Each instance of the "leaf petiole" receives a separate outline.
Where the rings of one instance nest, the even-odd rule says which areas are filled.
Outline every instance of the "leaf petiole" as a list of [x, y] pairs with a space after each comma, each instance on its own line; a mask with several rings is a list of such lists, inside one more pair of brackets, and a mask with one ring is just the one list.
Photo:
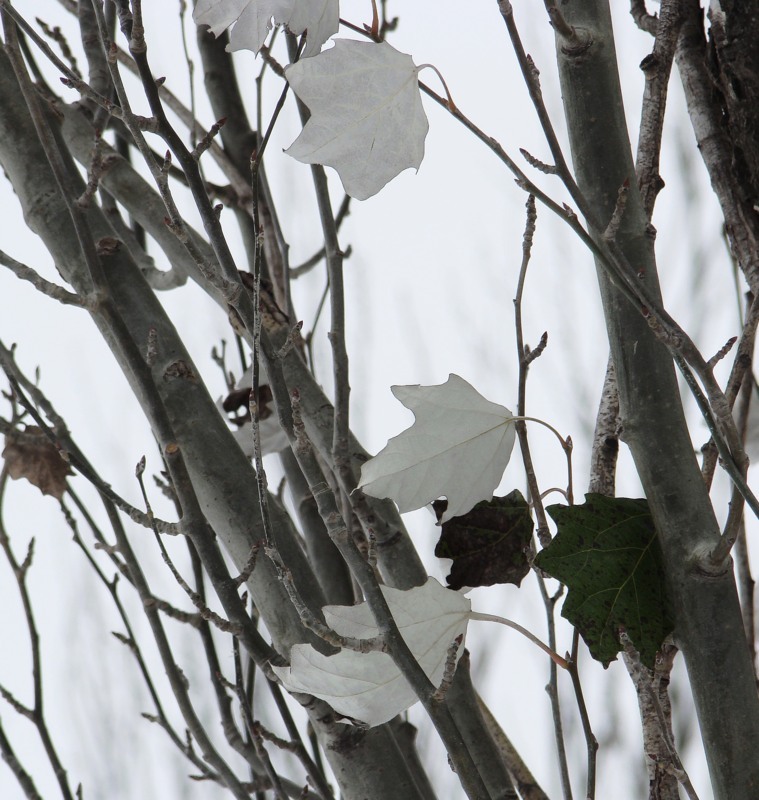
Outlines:
[[417, 67], [417, 73], [426, 68], [430, 68], [436, 73], [442, 84], [446, 94], [448, 110], [454, 113], [458, 111], [458, 109], [452, 97], [447, 84], [442, 74], [437, 67], [430, 63], [426, 63]]
[[570, 445], [567, 441], [553, 426], [541, 419], [528, 416], [514, 416], [511, 421], [531, 421], [539, 423], [551, 431], [558, 439], [563, 449], [567, 449]]
[[572, 456], [573, 444], [570, 436], [564, 438], [553, 426], [541, 419], [527, 416], [514, 416], [513, 421], [531, 421], [539, 423], [551, 431], [558, 439], [566, 457], [567, 465], [567, 490], [564, 494], [569, 505], [573, 505], [573, 485], [572, 462]]
[[527, 629], [520, 625], [506, 618], [498, 616], [474, 611], [469, 611], [469, 618], [472, 620], [489, 621], [499, 623], [512, 628], [519, 632], [531, 641], [548, 655], [552, 660], [556, 664], [564, 669], [569, 669], [569, 664], [568, 660], [560, 656]]

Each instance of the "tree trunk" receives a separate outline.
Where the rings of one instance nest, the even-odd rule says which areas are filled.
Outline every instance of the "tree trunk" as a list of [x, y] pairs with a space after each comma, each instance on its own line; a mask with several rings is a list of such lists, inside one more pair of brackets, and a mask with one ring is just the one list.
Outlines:
[[[111, 299], [134, 342], [144, 354], [150, 327], [157, 331], [158, 356], [152, 368], [156, 390], [173, 428], [174, 442], [184, 456], [201, 509], [239, 570], [244, 568], [254, 542], [263, 540], [261, 512], [255, 487], [255, 473], [234, 439], [201, 381], [173, 325], [123, 244], [107, 259]], [[90, 285], [77, 235], [5, 52], [0, 47], [0, 163], [16, 191], [27, 223], [45, 243], [61, 276], [84, 296]], [[312, 725], [320, 737], [334, 773], [346, 797], [387, 798], [422, 800], [423, 796], [389, 725], [363, 730], [334, 722], [328, 706], [316, 700], [310, 707]], [[308, 641], [321, 648], [323, 643], [305, 629], [269, 558], [259, 558], [247, 586], [277, 648], [285, 653], [293, 643]], [[293, 571], [299, 590], [310, 607], [318, 611], [323, 602], [321, 592], [286, 512], [272, 495], [269, 500], [273, 531], [280, 553]], [[94, 321], [131, 384], [155, 432], [155, 408], [134, 377], [121, 343], [104, 316], [94, 311]], [[114, 235], [100, 209], [93, 205], [86, 220], [96, 239]], [[77, 184], [65, 188], [77, 197], [85, 187], [75, 170]], [[159, 441], [162, 451], [169, 442]]]
[[[660, 536], [673, 608], [677, 645], [684, 653], [716, 799], [723, 800], [750, 800], [759, 792], [759, 761], [756, 757], [756, 744], [759, 740], [759, 703], [732, 570], [710, 575], [699, 568], [699, 560], [716, 546], [720, 534], [687, 429], [671, 357], [665, 347], [657, 341], [645, 319], [612, 284], [603, 266], [598, 264], [598, 274], [611, 350], [619, 386], [622, 438], [630, 448]], [[572, 49], [557, 35], [557, 56], [576, 179], [596, 218], [604, 227], [613, 215], [618, 191], [626, 180], [630, 183], [627, 205], [617, 241], [628, 261], [635, 267], [651, 292], [659, 295], [652, 230], [648, 228], [638, 192], [622, 102], [609, 9], [606, 0], [568, 0], [560, 6], [566, 21], [577, 30], [585, 45]], [[591, 234], [600, 239], [601, 230]]]

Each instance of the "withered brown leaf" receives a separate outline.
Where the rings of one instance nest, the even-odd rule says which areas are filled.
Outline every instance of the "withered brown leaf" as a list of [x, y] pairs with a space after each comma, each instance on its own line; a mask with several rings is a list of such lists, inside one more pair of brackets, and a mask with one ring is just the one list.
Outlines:
[[[527, 554], [532, 538], [533, 524], [528, 505], [520, 493], [515, 490], [505, 497], [495, 497], [490, 501], [482, 501], [466, 514], [455, 517], [443, 523], [440, 539], [435, 549], [435, 556], [453, 559], [451, 571], [447, 577], [448, 587], [458, 589], [464, 586], [474, 587], [505, 583], [512, 583], [518, 586], [529, 570], [529, 560]], [[433, 505], [439, 520], [445, 511], [444, 501], [435, 501]]]
[[27, 426], [24, 431], [14, 431], [6, 435], [4, 448], [2, 454], [9, 476], [15, 480], [25, 478], [44, 493], [61, 500], [66, 490], [66, 477], [72, 473], [69, 466], [55, 446], [38, 426]]

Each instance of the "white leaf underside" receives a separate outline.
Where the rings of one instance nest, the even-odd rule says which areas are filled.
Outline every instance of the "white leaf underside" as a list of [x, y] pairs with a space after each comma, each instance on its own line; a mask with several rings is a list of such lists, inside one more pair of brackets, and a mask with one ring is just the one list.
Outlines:
[[325, 42], [338, 30], [339, 24], [338, 0], [199, 0], [192, 14], [197, 25], [208, 25], [216, 37], [232, 25], [228, 50], [232, 51], [247, 49], [257, 53], [264, 43], [273, 23], [285, 25], [293, 34], [300, 35], [307, 30], [306, 45], [302, 57], [306, 58], [318, 54]]
[[[417, 697], [388, 654], [376, 652], [363, 654], [345, 650], [331, 656], [322, 655], [309, 645], [297, 644], [290, 650], [291, 667], [274, 667], [275, 672], [289, 691], [310, 694], [328, 702], [338, 713], [374, 726], [388, 721], [417, 701]], [[442, 679], [449, 647], [456, 638], [465, 635], [471, 605], [469, 600], [459, 593], [444, 588], [430, 577], [423, 586], [404, 591], [382, 586], [382, 591], [404, 639], [433, 684], [438, 685]], [[327, 606], [323, 609], [327, 624], [340, 634], [357, 638], [372, 638], [379, 633], [367, 603], [354, 606]]]
[[390, 440], [381, 452], [362, 466], [360, 488], [373, 497], [389, 497], [397, 503], [401, 512], [417, 509], [445, 495], [449, 504], [440, 522], [466, 513], [480, 501], [491, 499], [511, 455], [515, 439], [513, 415], [508, 409], [484, 399], [467, 381], [452, 373], [447, 382], [438, 386], [392, 386], [393, 395], [415, 414], [415, 422], [410, 428]]
[[411, 57], [392, 48], [389, 44], [338, 39], [332, 49], [322, 52], [317, 58], [302, 60], [286, 68], [286, 76], [295, 93], [310, 108], [311, 116], [302, 132], [286, 152], [303, 163], [328, 165], [336, 169], [347, 194], [363, 201], [374, 194], [406, 168], [419, 168], [424, 155], [424, 142], [429, 126], [422, 106], [416, 68]]

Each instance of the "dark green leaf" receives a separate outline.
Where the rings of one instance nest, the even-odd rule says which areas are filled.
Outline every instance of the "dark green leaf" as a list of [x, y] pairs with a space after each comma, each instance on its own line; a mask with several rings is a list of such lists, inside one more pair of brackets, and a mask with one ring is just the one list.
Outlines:
[[557, 505], [546, 508], [558, 527], [558, 535], [535, 559], [536, 566], [566, 584], [569, 590], [561, 614], [577, 627], [594, 658], [608, 666], [620, 650], [619, 631], [624, 628], [640, 654], [643, 663], [652, 668], [659, 647], [673, 628], [668, 610], [662, 561], [656, 532], [647, 502], [643, 499], [611, 498], [596, 494], [587, 494], [585, 505], [569, 507]]
[[[454, 590], [465, 586], [474, 587], [505, 583], [512, 583], [518, 586], [529, 570], [529, 563], [526, 552], [531, 545], [533, 524], [527, 503], [517, 490], [504, 497], [495, 497], [490, 501], [479, 502], [469, 513], [451, 519], [442, 524], [442, 533], [435, 550], [435, 556], [453, 559], [451, 571], [447, 578], [448, 586]], [[443, 513], [437, 505], [433, 504], [439, 519]]]

